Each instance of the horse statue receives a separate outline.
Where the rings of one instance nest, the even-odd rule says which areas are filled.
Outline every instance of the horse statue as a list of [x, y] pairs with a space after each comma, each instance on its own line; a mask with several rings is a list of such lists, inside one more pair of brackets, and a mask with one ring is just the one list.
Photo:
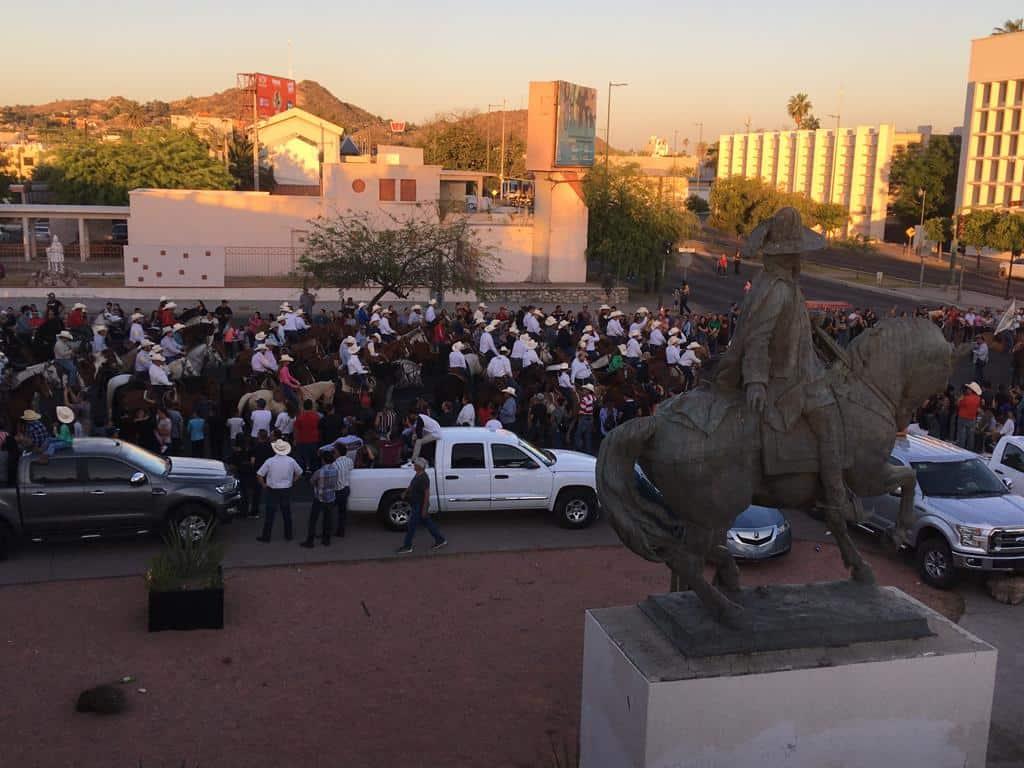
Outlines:
[[[715, 385], [665, 400], [652, 416], [630, 420], [611, 431], [601, 444], [596, 473], [599, 496], [619, 537], [628, 548], [645, 559], [666, 564], [673, 573], [673, 586], [694, 591], [706, 608], [722, 622], [736, 626], [743, 623], [742, 607], [724, 593], [739, 590], [739, 570], [725, 547], [725, 535], [737, 516], [751, 504], [798, 509], [810, 509], [821, 497], [815, 443], [809, 427], [802, 418], [789, 434], [774, 433], [748, 407], [742, 393]], [[902, 494], [896, 539], [898, 543], [913, 524], [914, 470], [887, 462], [898, 431], [906, 426], [915, 408], [946, 385], [951, 371], [952, 349], [937, 326], [925, 319], [886, 320], [859, 335], [827, 371], [827, 382], [839, 407], [845, 442], [844, 483], [857, 496], [881, 495], [901, 487]], [[850, 539], [845, 518], [864, 513], [848, 500], [847, 508], [830, 511], [826, 522], [855, 581], [874, 584], [873, 573]], [[784, 475], [766, 472], [772, 441], [785, 441], [789, 454], [802, 453], [804, 471]], [[637, 465], [660, 492], [660, 502], [641, 493]], [[715, 584], [709, 584], [702, 573], [706, 559], [716, 566]]]

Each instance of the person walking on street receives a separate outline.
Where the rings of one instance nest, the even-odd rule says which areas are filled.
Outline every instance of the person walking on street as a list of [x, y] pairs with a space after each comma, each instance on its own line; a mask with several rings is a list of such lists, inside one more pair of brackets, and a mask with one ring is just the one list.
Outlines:
[[281, 439], [272, 442], [271, 447], [275, 455], [265, 461], [257, 471], [257, 479], [266, 494], [266, 510], [262, 533], [256, 540], [265, 543], [270, 541], [276, 511], [280, 507], [284, 528], [284, 539], [289, 542], [293, 539], [291, 505], [291, 490], [294, 482], [302, 476], [301, 467], [289, 455], [292, 445]]
[[733, 258], [734, 275], [738, 276], [742, 273], [740, 271], [742, 260], [742, 258], [740, 250], [737, 250]]
[[397, 554], [407, 554], [413, 552], [413, 541], [418, 526], [422, 524], [430, 532], [434, 539], [433, 549], [439, 549], [446, 546], [448, 542], [437, 526], [430, 518], [429, 513], [430, 491], [430, 480], [426, 472], [427, 464], [426, 459], [418, 458], [413, 462], [415, 475], [403, 495], [410, 503], [410, 508], [407, 531], [403, 545], [397, 550]]
[[313, 490], [313, 499], [309, 515], [306, 539], [299, 545], [305, 548], [310, 548], [314, 547], [317, 520], [322, 512], [323, 516], [321, 542], [323, 546], [330, 546], [331, 514], [331, 507], [336, 499], [338, 477], [336, 468], [333, 462], [333, 451], [324, 448], [320, 453], [321, 466], [313, 473], [310, 479]]
[[688, 300], [690, 296], [690, 287], [687, 281], [683, 280], [679, 289], [679, 302], [680, 310], [690, 314], [691, 310], [688, 304]]

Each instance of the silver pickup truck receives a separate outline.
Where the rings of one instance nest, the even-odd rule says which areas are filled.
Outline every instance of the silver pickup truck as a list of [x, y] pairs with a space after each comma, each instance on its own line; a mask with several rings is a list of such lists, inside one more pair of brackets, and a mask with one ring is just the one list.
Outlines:
[[[19, 457], [14, 477], [0, 477], [0, 560], [16, 542], [99, 538], [110, 536], [130, 536], [161, 531], [169, 524], [175, 525], [183, 536], [200, 537], [213, 520], [225, 521], [241, 511], [241, 497], [237, 479], [229, 474], [223, 462], [180, 457], [162, 458], [123, 440], [103, 438], [84, 438], [75, 440], [72, 448], [59, 451], [44, 464], [30, 455]], [[5, 454], [0, 475], [11, 474]]]

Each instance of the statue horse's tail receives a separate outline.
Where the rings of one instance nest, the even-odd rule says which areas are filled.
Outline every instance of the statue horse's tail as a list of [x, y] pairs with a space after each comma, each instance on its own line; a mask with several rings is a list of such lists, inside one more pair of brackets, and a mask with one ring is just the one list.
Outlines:
[[602, 441], [597, 461], [596, 474], [597, 489], [602, 508], [608, 512], [611, 524], [621, 540], [631, 551], [650, 561], [663, 562], [682, 537], [682, 529], [677, 519], [664, 506], [640, 493], [640, 481], [635, 469], [635, 462], [640, 462], [649, 442], [655, 437], [656, 423], [653, 417], [642, 417], [629, 420], [612, 430]]

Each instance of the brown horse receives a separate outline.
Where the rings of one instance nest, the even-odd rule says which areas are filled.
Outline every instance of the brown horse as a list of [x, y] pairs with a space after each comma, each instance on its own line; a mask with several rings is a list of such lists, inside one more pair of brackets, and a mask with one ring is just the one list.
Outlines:
[[12, 426], [18, 423], [24, 411], [32, 408], [37, 395], [41, 397], [52, 398], [53, 394], [44, 374], [37, 373], [24, 380], [13, 389], [8, 396], [7, 405], [8, 424]]

